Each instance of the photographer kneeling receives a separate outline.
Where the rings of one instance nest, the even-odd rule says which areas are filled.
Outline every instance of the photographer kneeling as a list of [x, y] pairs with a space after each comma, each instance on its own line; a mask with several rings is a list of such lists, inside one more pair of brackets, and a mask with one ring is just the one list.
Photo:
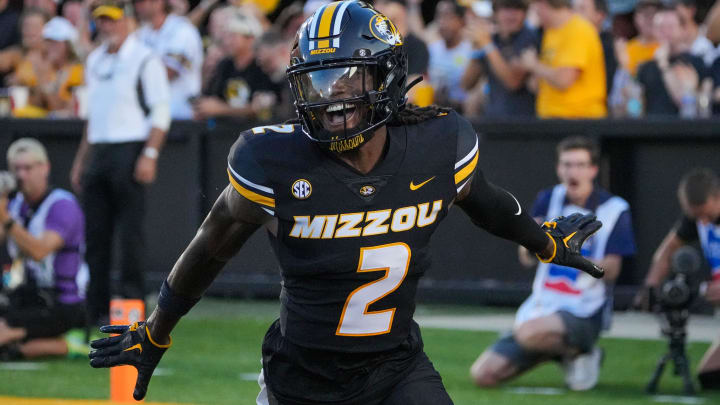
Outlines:
[[[635, 306], [648, 310], [654, 292], [667, 277], [670, 270], [671, 259], [676, 251], [686, 244], [699, 241], [705, 255], [710, 265], [712, 277], [703, 292], [704, 298], [714, 305], [720, 305], [720, 178], [709, 169], [696, 169], [686, 174], [681, 181], [678, 190], [678, 198], [683, 211], [683, 217], [670, 231], [654, 254], [651, 267], [646, 277], [643, 288], [635, 298]], [[698, 367], [698, 378], [703, 389], [720, 389], [720, 339], [717, 339], [705, 354]]]
[[[83, 257], [84, 245], [84, 216], [77, 201], [70, 192], [49, 186], [48, 181], [50, 166], [45, 148], [36, 139], [22, 138], [11, 144], [7, 153], [8, 166], [12, 174], [4, 172], [0, 184], [0, 240], [6, 240], [8, 251], [13, 261], [8, 284], [3, 291], [5, 300], [0, 305], [0, 360], [10, 360], [50, 355], [64, 355], [68, 353], [68, 344], [62, 335], [72, 328], [85, 327], [85, 317], [84, 287], [87, 281], [88, 273]], [[14, 187], [17, 180], [17, 193]]]

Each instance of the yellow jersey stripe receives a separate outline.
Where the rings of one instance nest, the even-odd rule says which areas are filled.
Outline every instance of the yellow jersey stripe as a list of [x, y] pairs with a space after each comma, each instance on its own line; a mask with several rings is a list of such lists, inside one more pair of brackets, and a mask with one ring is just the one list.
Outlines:
[[[320, 19], [320, 25], [318, 31], [318, 38], [322, 38], [330, 36], [330, 31], [332, 19], [339, 2], [335, 2], [327, 6]], [[318, 48], [328, 48], [330, 41], [328, 40], [322, 40], [318, 42]]]
[[232, 175], [229, 169], [227, 171], [231, 183], [236, 190], [244, 197], [251, 201], [274, 208], [275, 206], [275, 200], [272, 198], [266, 197], [249, 190], [245, 188], [236, 181]]
[[454, 178], [455, 184], [459, 183], [469, 176], [474, 170], [476, 166], [478, 159], [478, 152], [476, 152], [472, 160], [462, 169], [455, 174]]
[[454, 167], [456, 170], [460, 167], [464, 165], [465, 163], [471, 159], [478, 150], [478, 140], [476, 135], [475, 143], [474, 146], [471, 151], [466, 154], [461, 160], [456, 163]]

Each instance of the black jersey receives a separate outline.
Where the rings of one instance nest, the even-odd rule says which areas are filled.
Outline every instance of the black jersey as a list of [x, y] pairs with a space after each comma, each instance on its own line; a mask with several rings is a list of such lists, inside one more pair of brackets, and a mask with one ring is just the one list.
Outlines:
[[369, 173], [361, 174], [307, 138], [299, 126], [283, 125], [260, 127], [242, 133], [230, 152], [228, 173], [235, 190], [278, 219], [277, 233], [271, 241], [281, 267], [282, 281], [280, 328], [284, 337], [297, 345], [309, 348], [343, 352], [377, 352], [391, 349], [406, 341], [411, 330], [418, 280], [429, 267], [428, 241], [459, 191], [472, 176], [478, 160], [478, 140], [472, 126], [454, 111], [412, 126], [388, 127], [388, 143], [385, 155]]

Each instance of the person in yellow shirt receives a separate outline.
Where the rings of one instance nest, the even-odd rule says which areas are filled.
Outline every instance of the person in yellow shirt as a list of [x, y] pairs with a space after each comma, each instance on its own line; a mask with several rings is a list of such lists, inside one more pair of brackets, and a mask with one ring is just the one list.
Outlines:
[[606, 82], [603, 51], [599, 35], [595, 27], [588, 21], [571, 10], [571, 0], [535, 0], [537, 14], [541, 24], [545, 29], [539, 58], [534, 50], [525, 50], [520, 59], [520, 64], [538, 80], [538, 89], [536, 101], [536, 112], [540, 118], [602, 118], [607, 116], [606, 97]]
[[661, 4], [659, 0], [640, 0], [637, 5], [635, 10], [634, 19], [635, 26], [638, 32], [636, 37], [627, 42], [627, 64], [626, 69], [635, 77], [638, 67], [643, 63], [651, 60], [659, 44], [654, 37], [653, 19]]
[[22, 60], [15, 70], [16, 84], [30, 88], [30, 95], [28, 105], [14, 112], [17, 117], [42, 117], [50, 113], [57, 116], [72, 116], [72, 89], [83, 84], [83, 65], [77, 61], [72, 43], [77, 39], [77, 32], [69, 21], [61, 17], [54, 17], [43, 26], [42, 33], [45, 42], [43, 59], [38, 63], [33, 63], [28, 59]]

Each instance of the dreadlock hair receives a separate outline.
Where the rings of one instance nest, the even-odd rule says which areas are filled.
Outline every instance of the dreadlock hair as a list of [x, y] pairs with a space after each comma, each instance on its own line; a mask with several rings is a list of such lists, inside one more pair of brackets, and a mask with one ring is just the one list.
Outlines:
[[385, 125], [392, 126], [415, 125], [428, 120], [444, 113], [446, 114], [450, 112], [452, 108], [443, 107], [436, 105], [432, 105], [424, 107], [419, 107], [413, 104], [408, 104], [406, 107], [392, 117], [390, 121]]

